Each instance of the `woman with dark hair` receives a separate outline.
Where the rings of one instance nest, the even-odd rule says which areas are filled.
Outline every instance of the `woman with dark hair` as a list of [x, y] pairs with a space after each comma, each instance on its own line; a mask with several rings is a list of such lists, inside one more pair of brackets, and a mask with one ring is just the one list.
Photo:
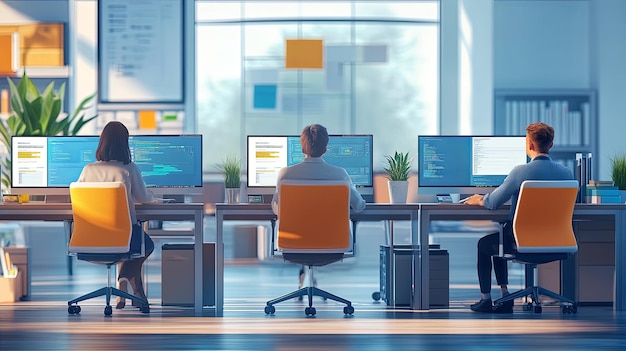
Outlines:
[[[96, 161], [85, 166], [78, 180], [80, 182], [122, 182], [126, 188], [131, 220], [133, 224], [133, 229], [130, 248], [132, 252], [141, 252], [141, 236], [144, 235], [145, 251], [145, 256], [118, 264], [118, 288], [127, 292], [129, 284], [134, 295], [147, 301], [142, 280], [142, 266], [144, 262], [154, 249], [154, 242], [143, 230], [136, 220], [135, 203], [146, 203], [154, 201], [154, 197], [146, 188], [139, 169], [136, 164], [132, 162], [129, 144], [129, 131], [120, 121], [110, 121], [102, 130], [96, 152]], [[125, 299], [117, 297], [116, 309], [125, 308]]]

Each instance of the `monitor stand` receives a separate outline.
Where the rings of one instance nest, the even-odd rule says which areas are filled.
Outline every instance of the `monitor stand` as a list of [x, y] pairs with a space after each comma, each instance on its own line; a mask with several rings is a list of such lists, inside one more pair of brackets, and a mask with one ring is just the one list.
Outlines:
[[177, 194], [164, 194], [162, 197], [164, 201], [168, 202], [169, 203], [185, 203], [186, 201], [186, 197], [185, 195]]

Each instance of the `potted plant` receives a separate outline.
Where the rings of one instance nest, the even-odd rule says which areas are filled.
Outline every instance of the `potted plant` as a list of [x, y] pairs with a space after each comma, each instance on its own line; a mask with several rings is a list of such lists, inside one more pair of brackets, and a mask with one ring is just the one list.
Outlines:
[[383, 168], [387, 175], [390, 198], [390, 203], [406, 203], [408, 191], [408, 179], [412, 160], [409, 156], [409, 152], [405, 153], [395, 151], [394, 155], [386, 155], [385, 158], [387, 162], [387, 167]]
[[238, 203], [239, 199], [241, 182], [240, 177], [241, 167], [239, 158], [232, 155], [228, 155], [222, 162], [218, 167], [222, 173], [224, 177], [225, 191], [225, 198], [227, 203]]
[[8, 154], [1, 161], [1, 182], [3, 187], [7, 188], [11, 187], [11, 161], [10, 157], [11, 147], [11, 136], [52, 136], [61, 135], [68, 136], [75, 135], [89, 122], [95, 119], [98, 115], [86, 116], [85, 112], [90, 108], [89, 104], [95, 96], [95, 93], [82, 100], [71, 115], [62, 112], [65, 89], [64, 83], [56, 92], [52, 81], [41, 94], [34, 83], [24, 74], [17, 85], [9, 78], [7, 78], [10, 89], [10, 97], [11, 111], [7, 119], [0, 119], [0, 140], [6, 148]]
[[615, 186], [619, 189], [622, 200], [622, 202], [626, 202], [626, 154], [621, 153], [614, 156], [611, 160], [611, 176]]

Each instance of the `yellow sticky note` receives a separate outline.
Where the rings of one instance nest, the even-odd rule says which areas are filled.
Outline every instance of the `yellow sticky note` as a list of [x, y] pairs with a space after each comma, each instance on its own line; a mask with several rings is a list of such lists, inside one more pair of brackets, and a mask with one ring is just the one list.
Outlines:
[[285, 68], [304, 69], [308, 68], [317, 69], [323, 69], [323, 40], [319, 39], [286, 39], [285, 62]]
[[143, 110], [138, 112], [138, 125], [139, 129], [156, 129], [157, 127], [156, 115], [156, 111], [152, 110]]

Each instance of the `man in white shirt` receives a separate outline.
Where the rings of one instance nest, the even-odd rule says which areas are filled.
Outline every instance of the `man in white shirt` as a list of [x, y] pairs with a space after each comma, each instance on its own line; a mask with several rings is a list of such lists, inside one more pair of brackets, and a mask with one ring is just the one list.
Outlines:
[[[352, 182], [346, 170], [342, 168], [326, 163], [322, 157], [327, 150], [327, 146], [329, 139], [327, 129], [321, 125], [317, 124], [314, 124], [304, 127], [300, 136], [300, 140], [305, 157], [301, 163], [288, 167], [283, 168], [278, 172], [276, 190], [272, 200], [272, 208], [274, 213], [278, 215], [279, 190], [282, 180], [343, 180], [350, 185], [350, 206], [354, 212], [360, 212], [365, 208], [366, 203]], [[301, 267], [299, 277], [299, 288], [302, 288], [304, 277], [304, 267]]]

